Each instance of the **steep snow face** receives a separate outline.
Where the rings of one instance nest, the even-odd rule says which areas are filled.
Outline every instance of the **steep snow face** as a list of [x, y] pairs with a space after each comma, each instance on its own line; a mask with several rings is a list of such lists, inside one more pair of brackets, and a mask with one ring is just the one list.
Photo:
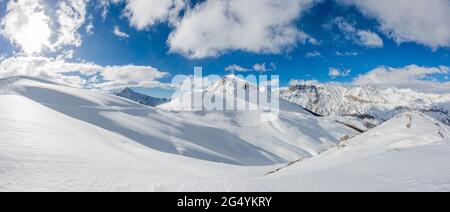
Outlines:
[[123, 89], [113, 93], [113, 95], [114, 95], [128, 99], [147, 106], [155, 107], [159, 105], [167, 103], [168, 101], [167, 99], [157, 98], [138, 93], [129, 88], [125, 88]]
[[[280, 119], [275, 122], [261, 122], [258, 113], [243, 113], [225, 112], [207, 113], [191, 112], [181, 113], [156, 110], [116, 96], [81, 89], [77, 89], [27, 78], [8, 78], [0, 81], [1, 101], [7, 103], [11, 100], [5, 98], [12, 95], [18, 96], [48, 109], [47, 116], [51, 117], [62, 114], [73, 119], [84, 122], [94, 128], [99, 128], [126, 139], [147, 148], [166, 153], [176, 154], [209, 161], [240, 165], [266, 165], [282, 163], [300, 158], [309, 157], [336, 145], [341, 137], [357, 134], [354, 130], [327, 120], [313, 117], [307, 114], [290, 112], [282, 113]], [[85, 131], [81, 130], [71, 138], [78, 140], [85, 140]], [[18, 114], [15, 107], [11, 106], [4, 113]], [[1, 122], [8, 125], [8, 120], [1, 116]], [[61, 125], [71, 128], [70, 124], [61, 123]], [[21, 134], [15, 136], [20, 139]], [[49, 127], [49, 132], [54, 127]], [[32, 114], [28, 116], [33, 119]], [[35, 133], [40, 134], [37, 129]]]
[[371, 86], [346, 88], [338, 85], [325, 85], [320, 84], [316, 85], [299, 85], [286, 89], [280, 91], [282, 98], [300, 105], [314, 112], [325, 116], [334, 115], [353, 117], [365, 120], [367, 125], [377, 125], [395, 116], [408, 111], [417, 110], [436, 118], [446, 124], [450, 124], [450, 95], [427, 94], [415, 92], [411, 90], [402, 90], [391, 88], [392, 89], [381, 90]]

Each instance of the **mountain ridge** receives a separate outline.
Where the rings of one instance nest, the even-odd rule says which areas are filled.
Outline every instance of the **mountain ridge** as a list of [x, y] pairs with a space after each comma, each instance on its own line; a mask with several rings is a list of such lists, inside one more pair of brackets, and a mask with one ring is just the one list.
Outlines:
[[159, 105], [164, 104], [170, 101], [170, 100], [163, 98], [158, 98], [146, 95], [135, 91], [130, 88], [126, 87], [112, 93], [113, 95], [125, 98], [147, 106], [155, 107]]
[[420, 93], [412, 90], [390, 88], [388, 89], [379, 89], [373, 86], [357, 87], [347, 87], [338, 85], [314, 84], [300, 84], [279, 90], [281, 97], [291, 102], [298, 104], [307, 109], [324, 116], [339, 116], [356, 118], [367, 122], [374, 125], [378, 125], [385, 121], [389, 120], [399, 114], [409, 111], [419, 111], [438, 119], [445, 124], [450, 125], [450, 95]]

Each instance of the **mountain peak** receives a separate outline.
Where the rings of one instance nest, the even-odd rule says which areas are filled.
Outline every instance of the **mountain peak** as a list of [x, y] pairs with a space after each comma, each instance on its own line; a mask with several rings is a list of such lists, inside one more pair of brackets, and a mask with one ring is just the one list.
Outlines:
[[113, 94], [128, 93], [136, 93], [135, 91], [128, 87], [123, 87], [125, 88], [122, 88], [118, 90], [115, 92], [113, 92]]
[[167, 99], [159, 98], [154, 97], [143, 94], [136, 92], [130, 88], [126, 87], [116, 92], [113, 92], [113, 96], [114, 95], [128, 99], [144, 105], [149, 106], [155, 107], [162, 104], [166, 103], [169, 101]]

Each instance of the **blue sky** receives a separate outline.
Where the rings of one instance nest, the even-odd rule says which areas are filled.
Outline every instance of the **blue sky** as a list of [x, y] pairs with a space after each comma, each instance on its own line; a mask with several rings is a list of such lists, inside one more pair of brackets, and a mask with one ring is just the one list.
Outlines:
[[[226, 67], [233, 65], [250, 70], [256, 64], [265, 64], [267, 71], [263, 74], [280, 75], [281, 85], [286, 87], [292, 79], [315, 80], [322, 82], [335, 82], [352, 83], [357, 76], [366, 74], [380, 66], [402, 68], [413, 64], [421, 67], [433, 67], [450, 66], [449, 54], [450, 38], [429, 39], [421, 37], [419, 32], [404, 36], [404, 30], [409, 32], [413, 29], [395, 29], [386, 24], [393, 21], [385, 20], [366, 11], [371, 7], [358, 3], [348, 4], [333, 0], [315, 1], [291, 20], [290, 26], [308, 35], [313, 41], [298, 40], [287, 45], [283, 44], [277, 51], [251, 50], [244, 48], [225, 49], [218, 54], [193, 58], [182, 52], [173, 52], [168, 41], [169, 36], [176, 30], [177, 23], [165, 20], [160, 20], [141, 28], [132, 23], [131, 17], [140, 18], [124, 14], [129, 2], [119, 1], [119, 3], [110, 3], [108, 7], [101, 7], [98, 1], [87, 1], [85, 20], [76, 30], [82, 43], [78, 46], [69, 44], [56, 51], [44, 50], [32, 56], [55, 58], [65, 50], [73, 50], [73, 56], [63, 59], [68, 62], [92, 63], [103, 67], [129, 65], [153, 67], [159, 71], [168, 73], [172, 76], [179, 74], [192, 74], [195, 66], [202, 66], [205, 74], [227, 75]], [[3, 58], [23, 56], [20, 46], [9, 36], [0, 36], [0, 54]], [[159, 88], [138, 88], [139, 91], [154, 95], [167, 97], [170, 93]], [[369, 32], [383, 42], [364, 43], [359, 36], [360, 31]], [[431, 73], [428, 79], [445, 83], [449, 73]], [[0, 1], [0, 17], [4, 18], [7, 14], [6, 8], [9, 1]], [[207, 1], [191, 1], [187, 7], [193, 8]], [[121, 37], [112, 32], [116, 26], [126, 37]], [[170, 82], [170, 76], [156, 79], [162, 83]], [[177, 14], [178, 22], [183, 18], [186, 9]], [[93, 27], [92, 32], [88, 33], [85, 29], [91, 22]], [[257, 74], [262, 72], [250, 71], [241, 74]], [[39, 2], [51, 5], [53, 0]], [[103, 10], [108, 12], [106, 18], [102, 17]], [[338, 74], [331, 74], [332, 69], [337, 70]], [[227, 33], [228, 28], [224, 28], [222, 33]], [[276, 18], [278, 14], [267, 14]], [[443, 24], [450, 29], [449, 23]], [[418, 22], [422, 20], [410, 20]]]

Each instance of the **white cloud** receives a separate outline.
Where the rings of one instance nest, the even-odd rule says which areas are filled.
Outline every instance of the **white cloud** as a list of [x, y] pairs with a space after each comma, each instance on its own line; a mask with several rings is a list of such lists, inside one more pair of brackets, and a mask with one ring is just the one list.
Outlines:
[[80, 46], [82, 41], [78, 31], [85, 21], [86, 11], [86, 5], [89, 0], [66, 0], [58, 1], [55, 12], [50, 12], [49, 5], [50, 2], [42, 0], [19, 0], [15, 1], [8, 1], [6, 14], [1, 23], [0, 33], [14, 45], [20, 48], [23, 53], [30, 55], [40, 54], [43, 50], [47, 49], [53, 51], [57, 51], [66, 46]]
[[98, 2], [97, 9], [101, 9], [101, 14], [103, 19], [105, 20], [108, 14], [110, 5], [112, 4], [116, 4], [125, 0], [98, 0]]
[[289, 86], [306, 85], [316, 85], [320, 84], [320, 82], [316, 80], [300, 80], [292, 79], [294, 80], [290, 80], [289, 85]]
[[87, 34], [89, 35], [93, 35], [94, 34], [93, 29], [94, 31], [94, 26], [92, 22], [89, 22], [89, 23], [86, 27], [85, 29]]
[[334, 20], [335, 24], [337, 24], [338, 28], [344, 33], [346, 40], [350, 40], [359, 45], [364, 46], [370, 48], [380, 48], [384, 46], [384, 42], [381, 37], [377, 34], [369, 30], [364, 30], [358, 29], [352, 24], [347, 21], [343, 18], [339, 17]]
[[57, 58], [58, 60], [71, 59], [73, 58], [75, 52], [73, 51], [75, 50], [69, 49], [71, 50], [66, 50], [62, 52], [62, 53], [57, 56]]
[[349, 75], [351, 72], [352, 71], [348, 69], [346, 70], [341, 71], [341, 70], [334, 68], [330, 68], [329, 71], [329, 77], [333, 78], [334, 80], [334, 78], [343, 77], [349, 76]]
[[103, 78], [104, 82], [93, 85], [97, 88], [108, 89], [120, 87], [160, 87], [165, 86], [156, 80], [170, 75], [167, 73], [158, 71], [157, 69], [149, 66], [144, 66], [126, 65], [124, 66], [113, 66], [101, 67], [99, 73]]
[[94, 18], [92, 14], [88, 16], [90, 17], [88, 18], [89, 22], [85, 27], [85, 30], [86, 34], [91, 35], [95, 34], [94, 33], [94, 28], [95, 28], [93, 24], [93, 20]]
[[446, 0], [394, 0], [337, 0], [346, 4], [354, 5], [358, 8], [367, 16], [378, 20], [384, 33], [394, 39], [399, 43], [408, 42], [416, 42], [430, 47], [435, 49], [442, 47], [450, 47], [450, 1]]
[[394, 68], [382, 66], [375, 69], [369, 72], [354, 79], [353, 84], [361, 86], [366, 85], [372, 85], [383, 88], [388, 88], [393, 87], [401, 89], [406, 88], [424, 92], [450, 92], [450, 82], [439, 82], [431, 80], [430, 81], [428, 77], [435, 75], [448, 75], [450, 71], [449, 67], [442, 66], [440, 67], [425, 67], [415, 65], [411, 65], [401, 68]]
[[[147, 87], [164, 86], [156, 80], [165, 77], [170, 74], [162, 72], [150, 66], [137, 66], [133, 65], [117, 66], [101, 66], [93, 63], [83, 62], [68, 62], [61, 59], [56, 59], [44, 57], [18, 56], [5, 59], [0, 62], [0, 78], [15, 76], [27, 76], [40, 78], [57, 82], [77, 87], [93, 88], [105, 90], [120, 87]], [[68, 75], [68, 73], [79, 73], [76, 75]]]
[[113, 32], [113, 34], [121, 38], [129, 38], [129, 35], [126, 33], [121, 31], [119, 27], [117, 26], [115, 26]]
[[266, 63], [262, 63], [260, 64], [255, 64], [251, 67], [253, 68], [246, 68], [239, 65], [234, 64], [230, 65], [225, 68], [225, 71], [232, 72], [253, 72], [251, 71], [260, 72], [264, 72], [271, 71], [276, 69], [276, 65], [274, 63], [270, 63], [269, 67], [266, 66]]
[[107, 16], [109, 7], [112, 4], [116, 4], [122, 2], [126, 3], [125, 9], [123, 11], [123, 15], [129, 19], [130, 25], [134, 27], [139, 30], [142, 30], [150, 27], [158, 23], [165, 22], [173, 23], [177, 20], [180, 13], [185, 7], [188, 0], [100, 0], [99, 3], [101, 9], [102, 7], [102, 15], [104, 19]]
[[361, 30], [357, 32], [358, 38], [359, 36], [359, 41], [361, 45], [371, 48], [380, 48], [384, 46], [384, 42], [383, 41], [379, 35], [368, 30]]
[[58, 9], [56, 13], [57, 19], [58, 27], [56, 31], [57, 35], [57, 41], [51, 45], [55, 48], [58, 48], [62, 46], [71, 45], [78, 47], [82, 44], [81, 36], [78, 31], [84, 23], [86, 18], [86, 4], [89, 0], [71, 0], [67, 1], [59, 1], [58, 5]]
[[255, 64], [253, 67], [254, 70], [260, 72], [264, 72], [271, 71], [276, 69], [276, 65], [274, 63], [270, 63], [270, 66], [268, 67], [267, 68], [266, 63], [261, 63], [263, 64]]
[[316, 51], [312, 51], [314, 52], [310, 52], [305, 55], [306, 58], [312, 58], [321, 57], [322, 56], [320, 52]]
[[189, 58], [194, 59], [210, 57], [215, 57], [228, 51], [237, 50], [258, 53], [281, 53], [288, 50], [300, 42], [311, 42], [316, 43], [316, 41], [297, 28], [294, 22], [301, 16], [302, 12], [309, 8], [313, 4], [314, 0], [208, 0], [198, 5], [188, 9], [181, 21], [174, 23], [175, 30], [170, 34], [168, 41], [171, 52], [177, 52], [182, 54]]
[[225, 71], [232, 72], [248, 72], [253, 70], [251, 69], [242, 67], [242, 66], [234, 64], [230, 65], [225, 68]]
[[346, 52], [336, 51], [336, 55], [339, 56], [343, 56], [341, 57], [346, 56], [357, 56], [360, 54], [357, 52]]

